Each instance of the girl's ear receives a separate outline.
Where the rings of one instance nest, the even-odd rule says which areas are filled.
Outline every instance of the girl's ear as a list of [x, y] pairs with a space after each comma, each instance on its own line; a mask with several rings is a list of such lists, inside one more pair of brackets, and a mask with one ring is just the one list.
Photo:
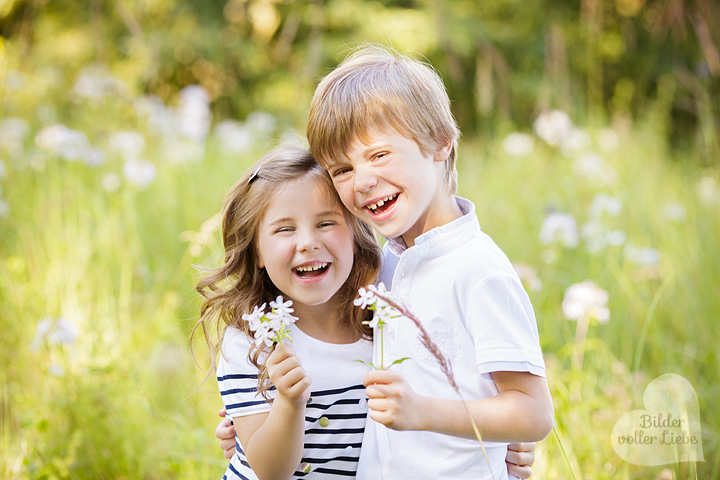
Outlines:
[[453, 141], [451, 140], [446, 143], [446, 144], [441, 146], [435, 154], [434, 157], [434, 161], [439, 162], [445, 162], [448, 158], [452, 150], [453, 145]]
[[264, 262], [259, 252], [257, 254], [256, 266], [257, 264], [258, 269], [262, 269], [261, 270], [265, 268]]

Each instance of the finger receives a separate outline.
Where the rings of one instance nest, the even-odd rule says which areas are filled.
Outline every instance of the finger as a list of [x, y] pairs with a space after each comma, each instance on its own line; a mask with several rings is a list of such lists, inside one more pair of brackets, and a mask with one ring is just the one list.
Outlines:
[[398, 380], [402, 378], [399, 374], [388, 370], [381, 370], [373, 369], [366, 373], [363, 379], [363, 384], [366, 386], [376, 384], [384, 384], [391, 383]]
[[234, 438], [232, 439], [223, 439], [219, 441], [219, 447], [225, 451], [232, 450], [236, 449], [235, 448], [235, 440]]
[[532, 472], [531, 468], [527, 466], [520, 466], [508, 463], [508, 473], [520, 479], [527, 479], [531, 476]]
[[506, 457], [506, 462], [520, 466], [531, 466], [534, 462], [534, 455], [528, 452], [520, 452], [516, 451], [508, 450]]
[[510, 443], [508, 446], [508, 450], [511, 450], [521, 452], [534, 452], [536, 445], [534, 442], [518, 442], [516, 443]]
[[224, 451], [224, 457], [227, 459], [232, 459], [235, 454], [235, 448], [233, 444], [233, 447]]
[[223, 417], [223, 419], [226, 415], [226, 408], [224, 407], [218, 412], [218, 416]]
[[230, 418], [223, 418], [217, 426], [215, 432], [215, 436], [220, 439], [234, 437], [235, 431]]

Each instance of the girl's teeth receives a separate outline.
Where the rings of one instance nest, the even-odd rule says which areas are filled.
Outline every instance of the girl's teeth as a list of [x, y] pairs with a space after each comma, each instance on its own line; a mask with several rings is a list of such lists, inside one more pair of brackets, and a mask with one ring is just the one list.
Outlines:
[[302, 272], [318, 270], [327, 266], [327, 263], [323, 263], [319, 264], [304, 266], [300, 266], [296, 268], [296, 270]]

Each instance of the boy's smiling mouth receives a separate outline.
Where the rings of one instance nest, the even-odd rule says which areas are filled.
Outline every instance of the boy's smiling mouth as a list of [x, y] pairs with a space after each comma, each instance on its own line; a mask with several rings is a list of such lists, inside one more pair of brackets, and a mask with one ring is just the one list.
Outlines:
[[306, 264], [293, 268], [293, 271], [295, 275], [301, 278], [312, 278], [320, 276], [326, 272], [331, 264], [332, 263], [326, 262], [315, 262]]
[[385, 197], [375, 202], [365, 205], [365, 208], [373, 215], [378, 215], [382, 213], [391, 207], [395, 202], [397, 198], [398, 194], [396, 193]]

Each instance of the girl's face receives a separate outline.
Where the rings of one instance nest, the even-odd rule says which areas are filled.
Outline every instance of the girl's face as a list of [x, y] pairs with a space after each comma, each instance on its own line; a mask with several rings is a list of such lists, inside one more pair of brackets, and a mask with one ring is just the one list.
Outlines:
[[326, 303], [338, 292], [349, 276], [353, 265], [353, 235], [346, 221], [342, 207], [331, 196], [325, 187], [312, 178], [303, 177], [289, 182], [273, 195], [259, 223], [257, 236], [258, 254], [258, 267], [265, 268], [273, 284], [296, 304], [314, 306]]

